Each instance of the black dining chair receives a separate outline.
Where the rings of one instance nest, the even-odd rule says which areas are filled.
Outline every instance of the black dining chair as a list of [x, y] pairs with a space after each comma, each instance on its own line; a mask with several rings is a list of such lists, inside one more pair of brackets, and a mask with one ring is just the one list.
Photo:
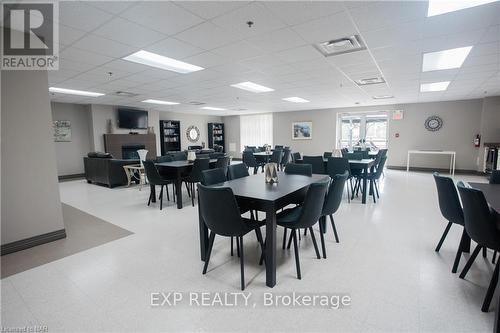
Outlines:
[[210, 231], [208, 249], [202, 274], [206, 274], [216, 235], [227, 237], [236, 237], [239, 246], [240, 256], [241, 282], [241, 290], [245, 290], [244, 265], [244, 254], [243, 237], [251, 231], [255, 231], [263, 255], [264, 253], [264, 246], [260, 227], [264, 225], [264, 222], [260, 222], [241, 217], [240, 211], [235, 197], [231, 188], [225, 187], [208, 187], [198, 184], [200, 212], [204, 222]]
[[217, 157], [216, 165], [215, 163], [215, 168], [223, 168], [226, 175], [227, 173], [227, 169], [230, 163], [230, 157], [228, 156], [223, 156], [218, 158]]
[[[435, 249], [438, 253], [452, 225], [456, 224], [464, 227], [464, 220], [463, 211], [456, 188], [452, 179], [448, 177], [440, 176], [436, 171], [433, 175], [437, 188], [439, 207], [442, 215], [448, 222], [444, 231]], [[458, 268], [460, 259], [463, 251], [463, 248], [470, 240], [464, 228], [462, 232], [461, 240], [457, 250], [452, 270], [452, 273], [456, 273]]]
[[162, 156], [159, 156], [157, 157], [155, 162], [157, 163], [161, 163], [172, 162], [173, 160], [172, 156], [166, 155]]
[[326, 258], [326, 248], [325, 244], [324, 235], [326, 232], [326, 217], [328, 216], [330, 220], [336, 242], [339, 243], [339, 239], [336, 227], [333, 216], [337, 211], [340, 206], [342, 199], [344, 187], [349, 175], [348, 171], [346, 171], [342, 174], [337, 174], [333, 177], [326, 196], [322, 210], [319, 226], [320, 226], [320, 236], [323, 254], [323, 258]]
[[[327, 174], [333, 179], [335, 175], [342, 174], [347, 171], [348, 173], [348, 180], [346, 183], [346, 187], [348, 202], [350, 202], [351, 197], [351, 193], [353, 189], [352, 178], [349, 161], [347, 158], [341, 157], [329, 157], [327, 163]], [[349, 188], [350, 185], [350, 190]]]
[[283, 150], [284, 146], [282, 145], [275, 145], [275, 148], [273, 149], [278, 150]]
[[229, 166], [228, 167], [228, 179], [231, 180], [249, 176], [249, 174], [247, 166], [243, 163], [238, 163], [240, 164], [233, 164]]
[[195, 194], [195, 184], [202, 181], [202, 171], [209, 169], [209, 165], [210, 161], [208, 158], [198, 158], [194, 160], [192, 168], [190, 173], [185, 177], [183, 179], [184, 182], [189, 185], [189, 191], [191, 195], [192, 206], [194, 206]]
[[304, 156], [303, 159], [303, 164], [310, 164], [312, 167], [312, 172], [315, 174], [325, 174], [325, 170], [324, 161], [322, 156]]
[[296, 163], [298, 161], [302, 159], [300, 152], [295, 152], [293, 153], [292, 154], [292, 162]]
[[187, 160], [187, 152], [183, 151], [184, 152], [172, 152], [167, 154], [172, 157], [173, 161], [178, 161]]
[[223, 183], [228, 180], [227, 179], [226, 174], [223, 168], [213, 168], [215, 169], [211, 169], [203, 170], [201, 173], [201, 184], [208, 186], [216, 184]]
[[297, 274], [297, 278], [301, 280], [301, 275], [299, 255], [297, 242], [300, 229], [309, 229], [316, 254], [317, 259], [321, 259], [320, 255], [312, 226], [319, 220], [321, 214], [326, 192], [328, 187], [328, 181], [312, 183], [308, 189], [303, 204], [294, 208], [286, 209], [277, 214], [277, 225], [281, 226], [291, 231], [291, 239], [293, 241]]
[[279, 169], [283, 153], [283, 150], [281, 149], [275, 149], [272, 153], [271, 157], [270, 158], [270, 162], [272, 163], [276, 163], [278, 168]]
[[[159, 197], [160, 203], [160, 210], [162, 210], [163, 200], [163, 188], [166, 187], [167, 200], [170, 200], [169, 195], [168, 189], [168, 185], [172, 185], [174, 187], [173, 192], [175, 198], [175, 184], [173, 178], [168, 178], [162, 177], [159, 173], [154, 161], [149, 160], [145, 160], [143, 163], [145, 171], [146, 176], [150, 185], [151, 186], [155, 186], [159, 185], [161, 188]], [[148, 202], [148, 206], [149, 206], [153, 198], [154, 193], [151, 190]]]
[[[477, 245], [474, 250], [461, 273], [460, 278], [464, 278], [481, 250], [487, 249], [491, 249], [495, 251], [500, 251], [500, 230], [497, 228], [500, 223], [500, 215], [491, 208], [489, 206], [482, 191], [468, 187], [462, 182], [458, 182], [457, 186], [463, 206], [464, 222], [465, 229], [470, 238], [475, 241]], [[498, 260], [495, 266], [491, 280], [481, 308], [481, 312], [488, 312], [491, 301], [497, 285], [500, 265], [500, 260]]]
[[212, 159], [217, 159], [221, 157], [223, 157], [226, 155], [222, 152], [212, 152], [214, 153], [209, 153], [209, 158]]
[[489, 184], [500, 184], [500, 170], [493, 170], [489, 178]]
[[291, 152], [289, 148], [284, 148], [283, 150], [283, 154], [280, 163], [281, 170], [289, 163], [291, 155]]
[[295, 174], [299, 175], [312, 176], [312, 166], [309, 164], [304, 164], [288, 163], [285, 167], [285, 173], [288, 174]]
[[249, 168], [253, 168], [253, 174], [257, 174], [258, 170], [258, 169], [262, 167], [262, 172], [263, 170], [264, 163], [259, 163], [256, 159], [253, 152], [248, 150], [243, 152], [242, 159], [244, 164]]
[[333, 156], [333, 153], [331, 152], [324, 152], [323, 157], [325, 159], [326, 159]]
[[387, 156], [383, 156], [380, 161], [380, 162], [375, 171], [371, 173], [366, 176], [368, 181], [370, 182], [370, 189], [369, 191], [373, 198], [373, 202], [376, 203], [376, 197], [380, 198], [379, 197], [379, 194], [377, 182], [380, 178], [387, 159]]

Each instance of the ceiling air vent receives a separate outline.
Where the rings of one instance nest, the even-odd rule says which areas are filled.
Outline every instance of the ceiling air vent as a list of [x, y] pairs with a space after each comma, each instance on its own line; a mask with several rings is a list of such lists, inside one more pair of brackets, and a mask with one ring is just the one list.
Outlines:
[[353, 35], [351, 36], [345, 37], [324, 42], [314, 45], [325, 57], [347, 53], [353, 52], [366, 49], [366, 47], [361, 39], [358, 35]]
[[383, 77], [375, 77], [371, 78], [367, 78], [355, 80], [356, 84], [360, 86], [364, 85], [368, 85], [385, 83], [385, 81]]
[[122, 91], [117, 91], [112, 94], [113, 95], [123, 97], [134, 97], [139, 95], [140, 94], [130, 92]]
[[190, 101], [189, 103], [188, 101], [188, 104], [193, 105], [203, 105], [207, 103], [195, 101]]

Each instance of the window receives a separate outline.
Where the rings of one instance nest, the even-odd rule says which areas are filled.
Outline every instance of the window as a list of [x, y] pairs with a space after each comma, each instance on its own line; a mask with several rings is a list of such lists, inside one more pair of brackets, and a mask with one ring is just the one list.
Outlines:
[[378, 112], [374, 113], [352, 113], [340, 114], [338, 117], [338, 128], [339, 128], [337, 141], [340, 148], [351, 148], [356, 145], [357, 145], [360, 140], [364, 139], [368, 145], [372, 145], [380, 149], [387, 148], [388, 132], [388, 117], [386, 112]]
[[243, 151], [245, 146], [262, 146], [265, 144], [273, 145], [273, 119], [272, 114], [259, 114], [255, 115], [244, 115], [240, 116], [240, 135], [241, 151]]

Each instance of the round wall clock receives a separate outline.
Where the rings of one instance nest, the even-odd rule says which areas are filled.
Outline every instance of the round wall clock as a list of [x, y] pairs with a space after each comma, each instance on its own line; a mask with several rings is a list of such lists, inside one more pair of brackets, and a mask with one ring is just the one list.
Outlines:
[[426, 119], [424, 124], [426, 129], [429, 131], [437, 131], [441, 129], [443, 125], [443, 120], [438, 116], [431, 116]]
[[198, 141], [200, 136], [200, 132], [198, 128], [195, 126], [192, 125], [188, 127], [186, 132], [187, 138], [189, 141], [194, 143]]

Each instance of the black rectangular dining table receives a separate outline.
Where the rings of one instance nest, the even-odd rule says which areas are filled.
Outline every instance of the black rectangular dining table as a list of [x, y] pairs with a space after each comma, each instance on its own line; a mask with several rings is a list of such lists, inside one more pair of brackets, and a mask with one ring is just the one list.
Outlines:
[[477, 183], [473, 182], [469, 182], [469, 185], [473, 188], [474, 188], [478, 189], [482, 191], [488, 203], [496, 212], [500, 213], [500, 184]]
[[[156, 163], [160, 173], [171, 173], [175, 174], [175, 184], [177, 204], [177, 209], [183, 209], [182, 196], [182, 176], [191, 170], [194, 163], [186, 160], [182, 160], [180, 161], [174, 161], [168, 162]], [[154, 203], [156, 201], [155, 190], [155, 185], [150, 185], [153, 194], [152, 198]], [[210, 159], [210, 166], [213, 167], [216, 163], [218, 159]]]
[[[265, 253], [266, 273], [266, 285], [269, 287], [274, 287], [276, 283], [276, 211], [294, 202], [296, 198], [304, 196], [310, 184], [329, 179], [329, 176], [313, 174], [312, 176], [294, 175], [286, 174], [283, 172], [278, 172], [278, 176], [279, 182], [274, 184], [265, 183], [264, 173], [260, 173], [214, 185], [211, 186], [218, 187], [222, 186], [231, 188], [239, 204], [244, 203], [246, 207], [265, 212], [266, 216], [266, 249]], [[208, 230], [199, 211], [199, 221], [200, 243], [201, 261], [205, 260], [208, 247]]]
[[265, 161], [266, 163], [269, 162], [271, 155], [272, 157], [272, 152], [269, 153], [265, 152], [254, 152], [253, 155], [258, 159]]

